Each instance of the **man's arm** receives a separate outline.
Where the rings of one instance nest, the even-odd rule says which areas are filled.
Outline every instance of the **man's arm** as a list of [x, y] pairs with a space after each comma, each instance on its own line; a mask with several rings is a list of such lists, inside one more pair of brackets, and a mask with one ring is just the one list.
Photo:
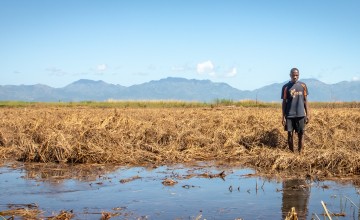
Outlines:
[[287, 88], [285, 84], [282, 88], [281, 93], [281, 99], [283, 100], [282, 103], [282, 121], [281, 119], [283, 126], [285, 126], [286, 122], [286, 117], [285, 119], [286, 113], [286, 90]]
[[309, 123], [310, 119], [310, 110], [308, 104], [307, 95], [305, 95], [304, 98], [304, 105], [306, 116], [306, 123]]
[[286, 99], [283, 99], [282, 104], [282, 123], [285, 127], [286, 120], [285, 115], [286, 103]]

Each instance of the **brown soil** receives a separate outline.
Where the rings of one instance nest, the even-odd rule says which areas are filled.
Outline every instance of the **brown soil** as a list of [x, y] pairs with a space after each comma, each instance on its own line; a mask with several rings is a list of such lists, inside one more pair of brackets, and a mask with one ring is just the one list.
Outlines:
[[101, 163], [112, 163], [120, 165], [159, 165], [200, 161], [215, 161], [221, 164], [243, 165], [269, 173], [276, 172], [292, 173], [302, 171], [311, 176], [316, 175], [329, 177], [334, 176], [342, 177], [360, 174], [360, 109], [354, 108], [350, 109], [344, 108], [331, 109], [316, 108], [312, 109], [312, 118], [307, 127], [305, 139], [305, 147], [301, 155], [291, 152], [287, 149], [286, 134], [281, 124], [281, 108], [255, 108], [233, 107], [211, 108], [154, 108], [136, 109], [120, 108], [115, 109], [103, 108], [77, 107], [72, 108], [33, 107], [29, 108], [0, 108], [0, 158], [30, 162], [82, 163], [86, 164]]

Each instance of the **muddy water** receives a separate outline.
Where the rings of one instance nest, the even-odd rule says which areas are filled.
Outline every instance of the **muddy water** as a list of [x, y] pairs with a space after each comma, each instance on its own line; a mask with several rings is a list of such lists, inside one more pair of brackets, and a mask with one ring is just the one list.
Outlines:
[[323, 206], [320, 201], [324, 201], [329, 212], [346, 215], [342, 217], [331, 217], [335, 219], [359, 219], [359, 206], [360, 200], [359, 189], [351, 183], [342, 183], [331, 181], [312, 181], [303, 179], [283, 178], [269, 179], [255, 175], [254, 170], [234, 168], [217, 167], [207, 164], [198, 165], [189, 167], [183, 165], [167, 167], [147, 168], [143, 167], [77, 166], [43, 165], [15, 163], [4, 165], [0, 168], [0, 211], [15, 209], [20, 207], [30, 209], [34, 207], [44, 212], [38, 216], [42, 218], [56, 215], [62, 210], [74, 213], [73, 219], [100, 219], [102, 213], [106, 212], [113, 216], [111, 219], [284, 219], [291, 207], [295, 207], [300, 219], [325, 219]]

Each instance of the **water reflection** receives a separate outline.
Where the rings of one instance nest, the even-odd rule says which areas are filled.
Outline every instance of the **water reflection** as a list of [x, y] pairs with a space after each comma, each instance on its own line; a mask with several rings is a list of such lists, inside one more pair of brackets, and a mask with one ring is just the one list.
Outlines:
[[291, 209], [294, 206], [297, 213], [299, 219], [307, 219], [308, 213], [308, 207], [310, 192], [310, 188], [306, 181], [302, 179], [287, 179], [285, 180], [284, 180], [282, 185], [283, 189], [282, 200], [282, 219], [286, 218], [287, 214]]
[[47, 164], [33, 163], [26, 163], [22, 167], [26, 172], [26, 179], [32, 179], [42, 181], [47, 181], [55, 183], [61, 182], [65, 181], [69, 179], [76, 179], [82, 181], [94, 181], [103, 176], [116, 171], [120, 167], [112, 165], [92, 164], [79, 164], [75, 165], [69, 164], [55, 164], [51, 163]]

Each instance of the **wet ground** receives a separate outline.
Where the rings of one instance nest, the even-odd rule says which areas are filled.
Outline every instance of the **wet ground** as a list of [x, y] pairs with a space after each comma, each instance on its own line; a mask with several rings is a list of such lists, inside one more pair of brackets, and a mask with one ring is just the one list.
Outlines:
[[[35, 209], [41, 210], [39, 218], [55, 216], [64, 211], [73, 215], [73, 219], [105, 219], [111, 217], [111, 219], [284, 219], [291, 207], [295, 207], [300, 219], [325, 219], [323, 201], [327, 210], [333, 219], [359, 219], [360, 191], [356, 186], [350, 183], [275, 177], [271, 179], [258, 176], [253, 170], [247, 169], [218, 167], [207, 164], [153, 167], [149, 168], [145, 167], [86, 166], [82, 165], [74, 166], [12, 163], [3, 165], [0, 169], [0, 212], [8, 210], [24, 209], [28, 210]], [[0, 220], [9, 216], [0, 216]], [[18, 215], [14, 219], [22, 219]]]

